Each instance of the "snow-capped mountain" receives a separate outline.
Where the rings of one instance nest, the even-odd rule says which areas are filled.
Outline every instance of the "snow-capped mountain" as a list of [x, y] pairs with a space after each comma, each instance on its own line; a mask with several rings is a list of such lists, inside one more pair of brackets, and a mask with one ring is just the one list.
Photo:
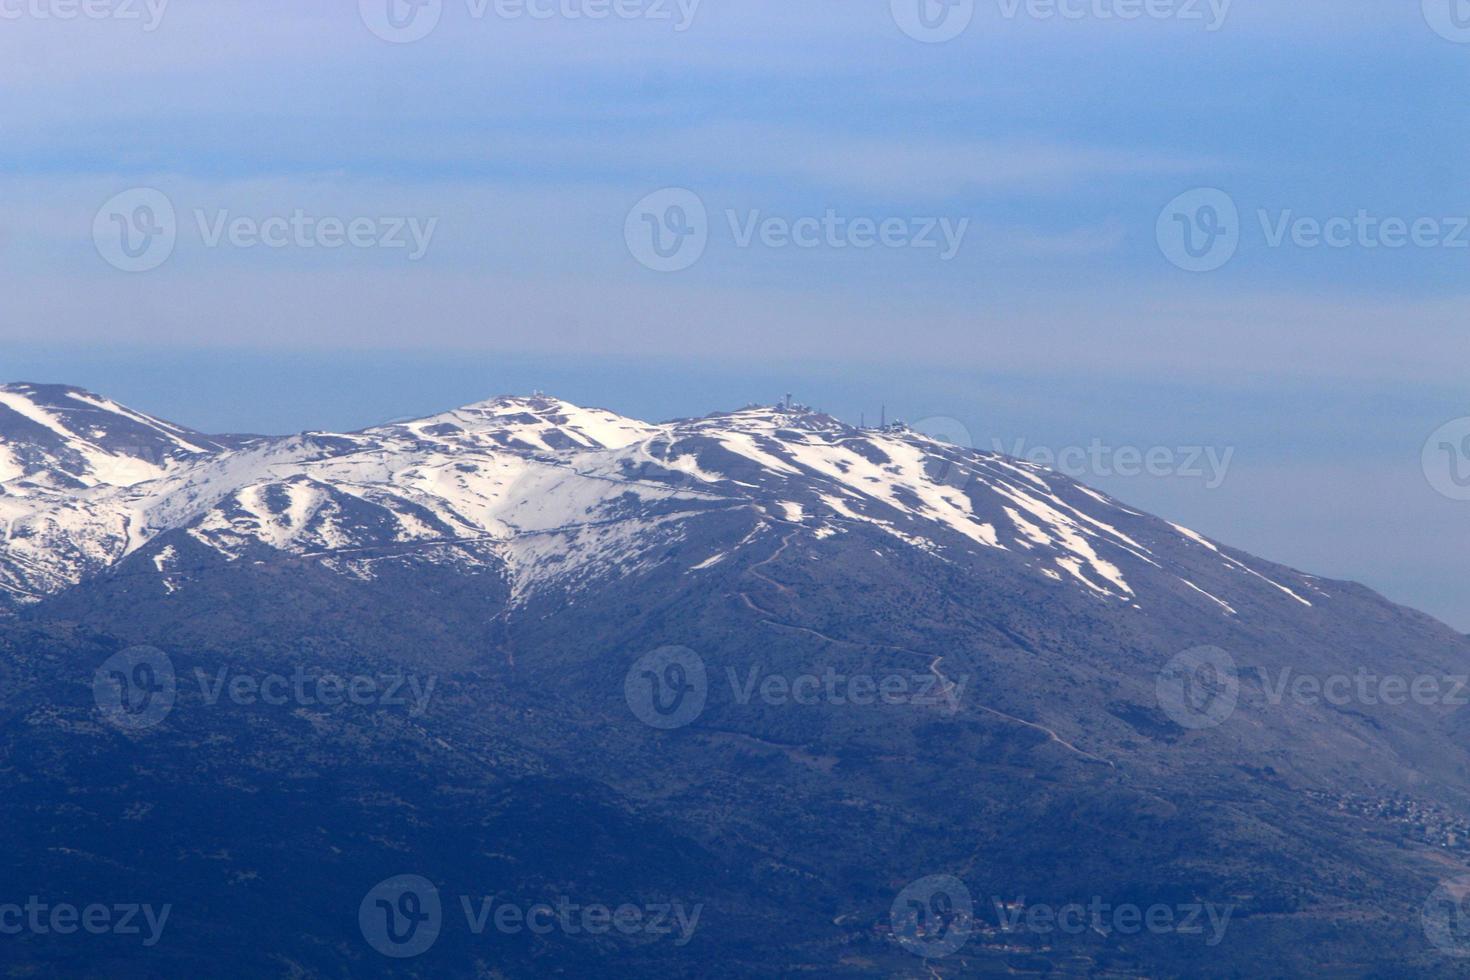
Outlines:
[[23, 384], [0, 385], [0, 543], [0, 592], [17, 601], [31, 601], [64, 589], [124, 552], [119, 543], [127, 541], [127, 514], [102, 500], [126, 488], [155, 481], [182, 468], [250, 444], [247, 437], [210, 437], [130, 409], [74, 386]]
[[[419, 873], [449, 895], [706, 902], [709, 912], [687, 949], [605, 936], [493, 937], [447, 927], [414, 976], [605, 976], [728, 976], [1252, 976], [1266, 950], [1284, 975], [1447, 975], [1423, 942], [1419, 908], [1440, 879], [1470, 871], [1470, 722], [1461, 708], [1470, 652], [1465, 636], [1352, 583], [1321, 580], [1223, 546], [1028, 462], [937, 441], [902, 427], [859, 428], [810, 410], [766, 405], [655, 425], [541, 396], [495, 399], [434, 416], [352, 432], [266, 437], [203, 436], [74, 388], [1, 387], [0, 591], [12, 605], [0, 622], [0, 824], [22, 828], [0, 862], [16, 893], [169, 895], [191, 927], [155, 961], [119, 961], [118, 976], [233, 972], [403, 976], [404, 963], [364, 948], [356, 916], [364, 894], [390, 874]], [[938, 874], [999, 901], [1211, 903], [1236, 910], [1218, 946], [1193, 936], [1014, 934], [991, 918], [962, 951], [936, 964], [891, 941], [893, 902]], [[139, 644], [156, 648], [177, 701], [153, 728], [122, 732], [99, 715], [97, 669]], [[437, 684], [426, 711], [273, 694], [305, 677]], [[6, 950], [33, 974], [90, 975], [67, 944]], [[687, 703], [698, 709], [671, 729], [649, 713]], [[158, 675], [138, 681], [149, 705]]]
[[98, 486], [127, 486], [158, 478], [183, 462], [225, 451], [243, 443], [237, 436], [219, 440], [123, 407], [111, 400], [77, 388], [58, 385], [0, 384], [0, 483], [12, 494], [23, 495], [51, 490], [75, 491]]
[[[371, 579], [381, 562], [492, 566], [503, 576], [514, 602], [548, 588], [570, 589], [672, 560], [697, 576], [774, 532], [818, 542], [863, 528], [879, 532], [891, 545], [935, 562], [993, 562], [1055, 589], [1080, 591], [1100, 602], [1139, 608], [1161, 595], [1193, 601], [1222, 616], [1259, 601], [1311, 605], [1317, 584], [1224, 550], [1193, 532], [1138, 513], [1068, 478], [1024, 461], [947, 444], [898, 426], [861, 430], [806, 408], [758, 407], [656, 425], [542, 396], [497, 398], [434, 416], [346, 433], [313, 432], [278, 438], [202, 435], [73, 387], [11, 385], [0, 387], [0, 499], [0, 587], [16, 604], [38, 601], [143, 552], [165, 592], [188, 586], [175, 531], [228, 562], [275, 552], [309, 559], [348, 575]], [[700, 527], [714, 514], [739, 515], [748, 530], [738, 541], [703, 534]]]

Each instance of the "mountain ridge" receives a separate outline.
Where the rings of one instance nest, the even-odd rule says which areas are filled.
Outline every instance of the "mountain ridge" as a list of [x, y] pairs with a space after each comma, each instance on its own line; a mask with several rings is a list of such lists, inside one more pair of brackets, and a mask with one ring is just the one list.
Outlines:
[[[579, 528], [595, 552], [612, 561], [637, 542], [609, 540], [605, 529], [632, 520], [628, 510], [643, 507], [650, 534], [683, 515], [716, 506], [755, 507], [768, 520], [790, 523], [822, 537], [868, 522], [905, 544], [943, 558], [947, 552], [984, 548], [1028, 557], [1037, 574], [1125, 602], [1135, 597], [1123, 564], [1161, 566], [1147, 547], [1118, 526], [1147, 516], [1036, 464], [941, 442], [901, 427], [859, 428], [806, 408], [756, 406], [663, 423], [648, 423], [543, 395], [499, 396], [428, 416], [340, 433], [313, 431], [280, 437], [203, 436], [80, 389], [0, 385], [0, 406], [73, 439], [52, 454], [63, 462], [104, 453], [113, 467], [71, 465], [90, 485], [20, 473], [0, 482], [0, 514], [9, 530], [0, 557], [0, 586], [16, 604], [35, 601], [116, 563], [170, 530], [184, 530], [228, 557], [249, 541], [303, 554], [343, 553], [392, 544], [522, 540], [528, 547], [500, 555], [505, 565], [543, 566], [529, 537]], [[1297, 573], [1291, 586], [1274, 580], [1243, 558], [1178, 525], [1157, 521], [1148, 530], [1310, 607], [1317, 579]], [[47, 411], [63, 396], [92, 410], [159, 434], [152, 445], [117, 439], [94, 445]], [[1236, 606], [1199, 581], [1180, 575], [1180, 585], [1228, 615]], [[13, 423], [0, 431], [0, 450], [15, 456], [28, 433]], [[39, 405], [22, 403], [40, 392], [49, 396]]]

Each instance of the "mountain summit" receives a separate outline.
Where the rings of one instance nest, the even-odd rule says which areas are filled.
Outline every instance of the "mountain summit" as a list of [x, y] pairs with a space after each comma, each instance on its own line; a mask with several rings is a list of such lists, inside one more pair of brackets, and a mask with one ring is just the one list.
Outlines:
[[541, 395], [497, 398], [427, 417], [348, 433], [314, 432], [279, 438], [204, 436], [76, 388], [11, 384], [0, 389], [0, 513], [10, 529], [0, 553], [0, 588], [15, 602], [36, 602], [143, 551], [165, 590], [187, 587], [188, 574], [155, 544], [178, 532], [229, 561], [262, 547], [315, 560], [346, 574], [370, 577], [387, 552], [397, 561], [487, 564], [497, 569], [517, 598], [542, 588], [622, 574], [636, 564], [668, 560], [695, 574], [729, 558], [733, 548], [699, 545], [706, 516], [741, 514], [748, 530], [734, 546], [760, 549], [775, 530], [815, 544], [860, 528], [878, 532], [886, 546], [931, 562], [990, 564], [1038, 588], [1075, 591], [1142, 611], [1149, 602], [1182, 602], [1227, 617], [1258, 604], [1311, 606], [1323, 593], [1315, 580], [1234, 554], [1183, 528], [1142, 515], [1080, 484], [1028, 462], [951, 445], [899, 428], [859, 429], [817, 412], [757, 406], [693, 420], [651, 424]]

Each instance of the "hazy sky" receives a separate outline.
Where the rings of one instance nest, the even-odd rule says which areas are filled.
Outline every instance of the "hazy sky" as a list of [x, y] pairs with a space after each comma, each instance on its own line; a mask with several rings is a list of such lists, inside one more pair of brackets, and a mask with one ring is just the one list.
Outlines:
[[[88, 0], [0, 0], [0, 378], [74, 381], [199, 428], [272, 430], [359, 425], [530, 386], [650, 417], [699, 414], [788, 390], [853, 420], [885, 403], [898, 415], [951, 417], [982, 448], [1084, 449], [1084, 479], [1235, 545], [1323, 574], [1355, 578], [1470, 630], [1470, 502], [1454, 499], [1455, 477], [1470, 478], [1470, 428], [1430, 435], [1470, 411], [1470, 126], [1470, 15], [1457, 0], [807, 0], [331, 0]], [[1126, 476], [1129, 448], [1173, 453], [1153, 475]], [[1187, 473], [1190, 450], [1228, 462], [1214, 478]]]

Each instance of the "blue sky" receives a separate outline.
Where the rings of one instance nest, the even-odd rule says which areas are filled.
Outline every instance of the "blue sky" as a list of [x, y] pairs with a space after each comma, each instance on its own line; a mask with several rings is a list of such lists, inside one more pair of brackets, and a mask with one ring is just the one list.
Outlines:
[[[656, 17], [572, 19], [550, 5], [550, 18], [475, 16], [469, 0], [442, 0], [437, 26], [419, 41], [390, 44], [367, 26], [387, 0], [304, 5], [276, 0], [196, 0], [165, 5], [159, 17], [58, 20], [53, 0], [0, 4], [0, 377], [79, 382], [199, 428], [274, 430], [357, 425], [532, 386], [649, 417], [695, 414], [793, 390], [847, 418], [886, 402], [898, 415], [954, 417], [982, 444], [1208, 446], [1235, 451], [1219, 487], [1180, 475], [1089, 478], [1129, 500], [1252, 551], [1320, 573], [1355, 578], [1470, 630], [1470, 505], [1434, 492], [1419, 460], [1426, 438], [1445, 420], [1470, 415], [1466, 287], [1470, 214], [1466, 85], [1470, 54], [1436, 1], [1234, 0], [1217, 26], [1179, 16], [1118, 21], [1119, 0], [1069, 0], [1076, 19], [1044, 16], [1048, 6], [977, 0], [969, 27], [948, 43], [921, 43], [899, 27], [904, 0], [702, 0], [684, 30]], [[299, 212], [313, 219], [434, 222], [421, 259], [405, 248], [262, 246], [208, 237], [221, 221], [262, 222]], [[965, 224], [952, 259], [932, 248], [741, 245], [739, 228], [772, 217], [783, 226], [831, 212], [845, 221]], [[634, 204], [666, 188], [687, 188], [703, 206], [707, 247], [687, 269], [653, 272], [625, 236]], [[162, 192], [174, 212], [174, 247], [148, 271], [123, 272], [94, 237], [100, 209], [138, 187]], [[1198, 187], [1222, 191], [1238, 212], [1227, 262], [1210, 272], [1187, 272], [1169, 260], [1167, 204]], [[1357, 217], [1425, 223], [1425, 246], [1309, 247], [1310, 234], [1270, 241], [1281, 222]]]

